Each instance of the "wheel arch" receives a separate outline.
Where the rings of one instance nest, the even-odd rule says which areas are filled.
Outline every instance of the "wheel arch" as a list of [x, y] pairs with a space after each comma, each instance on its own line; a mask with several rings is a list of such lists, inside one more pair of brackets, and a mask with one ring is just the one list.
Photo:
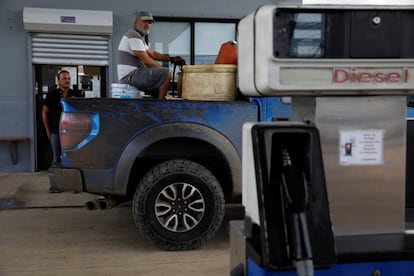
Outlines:
[[[121, 153], [115, 169], [114, 178], [114, 190], [121, 195], [127, 195], [132, 173], [136, 160], [146, 157], [149, 153], [147, 150], [156, 144], [170, 145], [177, 145], [180, 141], [182, 146], [191, 140], [214, 147], [220, 154], [230, 170], [230, 176], [232, 181], [231, 194], [234, 196], [241, 196], [241, 157], [236, 148], [228, 138], [216, 130], [203, 125], [191, 123], [181, 123], [175, 123], [165, 124], [153, 127], [138, 134], [131, 140]], [[180, 149], [174, 148], [175, 153]], [[178, 159], [183, 156], [177, 156]]]

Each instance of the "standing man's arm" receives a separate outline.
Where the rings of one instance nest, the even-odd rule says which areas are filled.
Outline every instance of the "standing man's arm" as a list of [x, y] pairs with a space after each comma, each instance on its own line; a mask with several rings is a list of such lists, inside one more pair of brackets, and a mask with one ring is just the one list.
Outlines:
[[50, 139], [51, 135], [51, 128], [48, 116], [48, 114], [50, 110], [45, 104], [42, 109], [42, 120], [45, 127], [48, 138]]

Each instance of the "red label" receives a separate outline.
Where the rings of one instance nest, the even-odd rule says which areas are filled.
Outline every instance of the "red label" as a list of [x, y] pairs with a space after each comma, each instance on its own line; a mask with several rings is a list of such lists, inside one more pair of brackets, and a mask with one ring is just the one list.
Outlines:
[[391, 71], [386, 70], [382, 71], [371, 71], [361, 69], [353, 68], [333, 68], [333, 84], [350, 83], [352, 84], [355, 83], [365, 84], [370, 83], [376, 83], [380, 84], [385, 83], [393, 84], [398, 83], [407, 83], [409, 79], [409, 75], [408, 68], [403, 68], [397, 71]]

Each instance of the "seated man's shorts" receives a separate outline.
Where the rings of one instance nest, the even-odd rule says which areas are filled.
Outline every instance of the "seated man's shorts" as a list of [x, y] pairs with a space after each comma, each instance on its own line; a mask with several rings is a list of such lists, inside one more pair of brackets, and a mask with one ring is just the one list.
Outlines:
[[154, 91], [158, 92], [159, 88], [164, 82], [168, 75], [169, 69], [165, 67], [149, 68], [141, 64], [138, 68], [120, 80], [120, 82], [125, 84], [129, 84], [135, 87], [139, 90], [150, 93], [154, 97]]

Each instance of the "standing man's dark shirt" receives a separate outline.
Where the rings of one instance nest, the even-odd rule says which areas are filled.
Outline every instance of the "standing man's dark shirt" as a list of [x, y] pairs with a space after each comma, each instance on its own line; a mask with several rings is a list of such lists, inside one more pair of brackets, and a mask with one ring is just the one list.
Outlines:
[[[63, 94], [62, 89], [58, 88], [49, 92], [45, 100], [44, 105], [48, 107], [49, 109], [48, 117], [49, 121], [50, 127], [51, 132], [55, 134], [59, 134], [59, 125], [60, 117], [62, 110], [62, 106], [60, 102], [63, 97], [64, 97]], [[69, 89], [66, 97], [73, 97], [74, 93], [72, 89]]]

